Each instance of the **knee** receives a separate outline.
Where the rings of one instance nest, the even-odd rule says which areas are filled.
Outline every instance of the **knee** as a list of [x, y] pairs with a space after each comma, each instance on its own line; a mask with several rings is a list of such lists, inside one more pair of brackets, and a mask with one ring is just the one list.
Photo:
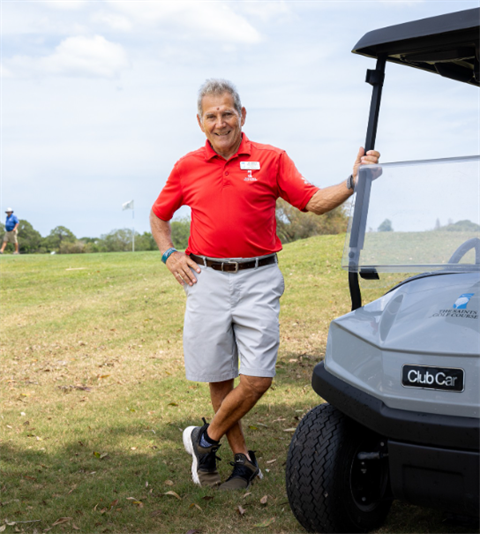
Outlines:
[[249, 394], [249, 395], [257, 400], [261, 398], [265, 392], [269, 389], [272, 383], [272, 378], [266, 377], [254, 377], [242, 375], [241, 379]]

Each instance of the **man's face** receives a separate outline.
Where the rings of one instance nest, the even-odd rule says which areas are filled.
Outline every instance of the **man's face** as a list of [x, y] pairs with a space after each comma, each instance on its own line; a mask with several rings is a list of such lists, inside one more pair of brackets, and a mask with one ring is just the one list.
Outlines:
[[13, 215], [12, 214], [13, 212], [6, 212], [7, 216]]
[[234, 106], [234, 101], [232, 95], [227, 92], [220, 95], [208, 95], [202, 98], [202, 117], [197, 116], [200, 127], [216, 152], [227, 159], [233, 155], [239, 147], [241, 140], [241, 129], [245, 122], [246, 112], [245, 108], [242, 108], [241, 116]]

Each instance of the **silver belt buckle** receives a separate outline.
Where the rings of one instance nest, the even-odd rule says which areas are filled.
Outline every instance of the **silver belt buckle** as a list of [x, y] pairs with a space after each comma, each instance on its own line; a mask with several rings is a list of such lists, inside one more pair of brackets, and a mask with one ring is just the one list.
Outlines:
[[222, 271], [224, 271], [223, 265], [224, 266], [225, 264], [234, 265], [235, 265], [235, 270], [233, 271], [228, 271], [230, 272], [237, 273], [239, 269], [239, 264], [238, 262], [228, 261], [226, 262], [222, 262]]

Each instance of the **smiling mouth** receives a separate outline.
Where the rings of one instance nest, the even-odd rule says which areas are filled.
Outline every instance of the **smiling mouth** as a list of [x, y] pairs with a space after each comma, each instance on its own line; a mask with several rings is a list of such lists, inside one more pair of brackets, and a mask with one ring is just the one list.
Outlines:
[[229, 132], [221, 133], [215, 133], [215, 135], [221, 137], [229, 135], [231, 132], [231, 130], [227, 131]]

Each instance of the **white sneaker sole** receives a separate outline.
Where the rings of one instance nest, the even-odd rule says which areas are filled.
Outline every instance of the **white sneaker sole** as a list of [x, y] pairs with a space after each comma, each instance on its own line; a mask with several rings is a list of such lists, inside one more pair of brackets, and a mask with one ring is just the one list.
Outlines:
[[183, 442], [186, 452], [190, 454], [193, 458], [191, 470], [192, 474], [192, 479], [194, 483], [201, 486], [198, 474], [198, 463], [197, 458], [194, 452], [192, 440], [192, 433], [196, 426], [191, 426], [186, 428], [183, 432]]

